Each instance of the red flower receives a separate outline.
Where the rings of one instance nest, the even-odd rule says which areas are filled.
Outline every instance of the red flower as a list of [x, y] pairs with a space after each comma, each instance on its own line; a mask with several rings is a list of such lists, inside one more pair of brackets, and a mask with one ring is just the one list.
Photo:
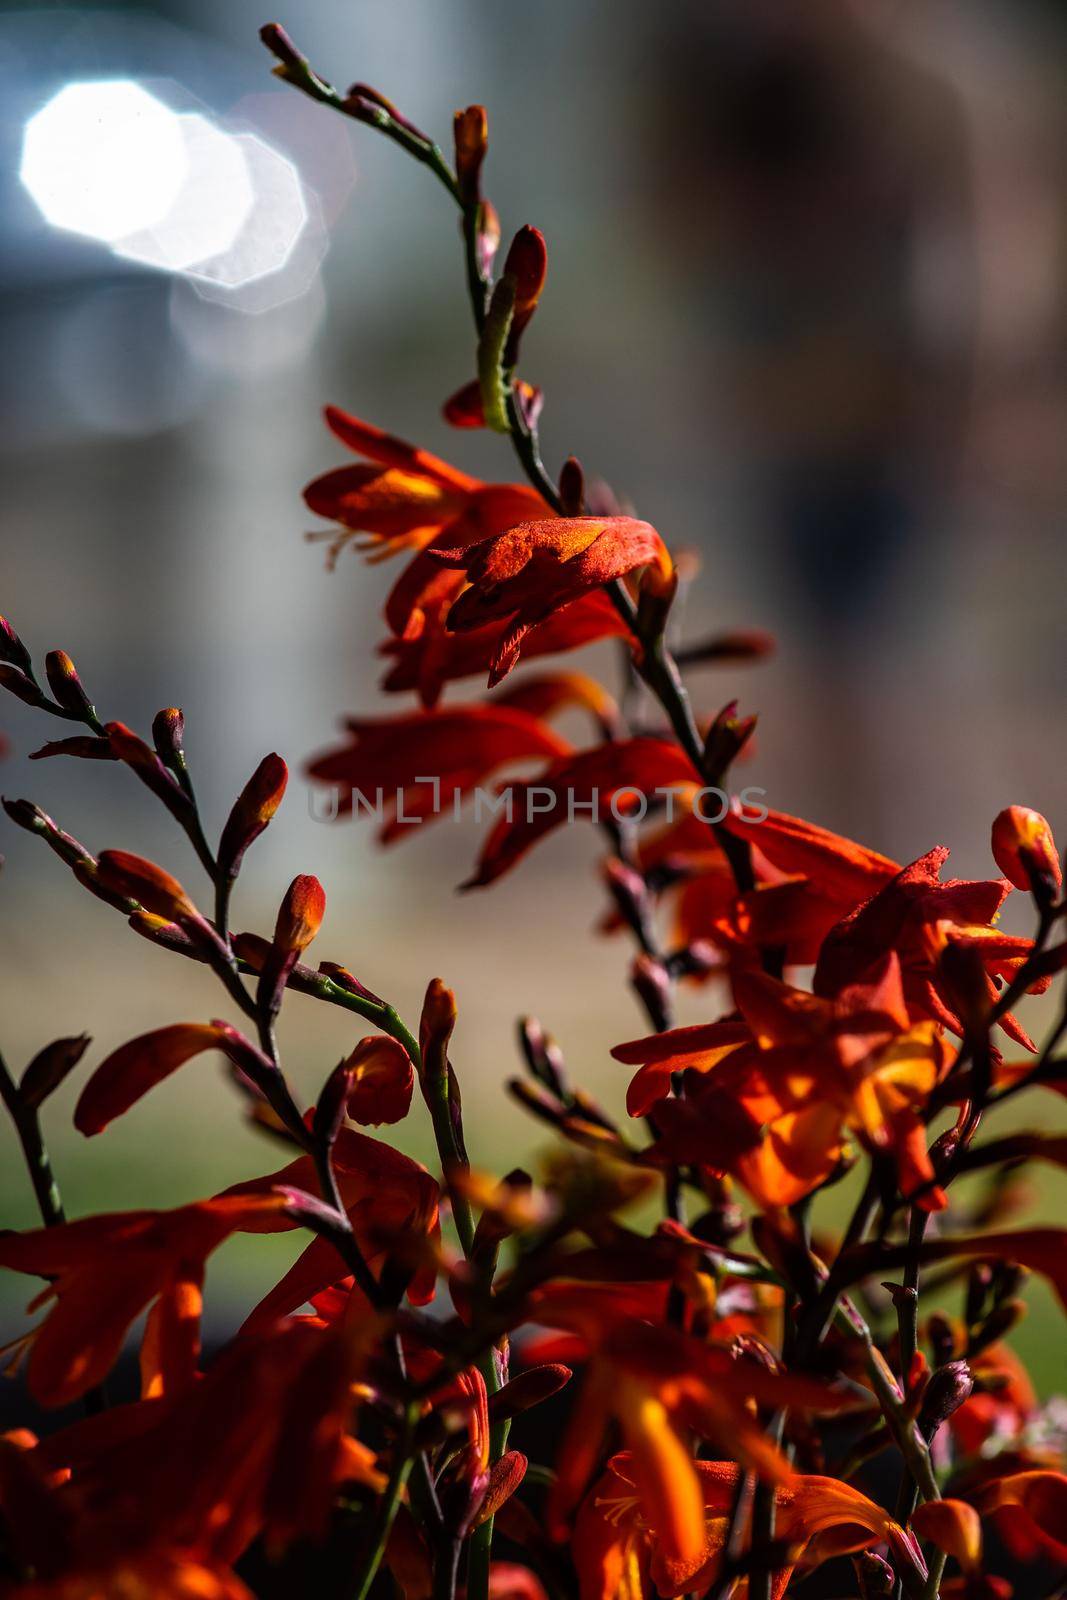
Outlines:
[[[347, 1127], [341, 1130], [331, 1153], [341, 1197], [357, 1240], [373, 1270], [390, 1258], [406, 1268], [409, 1276], [408, 1297], [414, 1304], [425, 1304], [434, 1297], [440, 1236], [437, 1183], [423, 1166], [384, 1143]], [[331, 1242], [317, 1237], [248, 1317], [244, 1329], [248, 1332], [300, 1308], [305, 1302], [330, 1286], [347, 1282], [347, 1271]], [[315, 1194], [318, 1186], [312, 1157], [304, 1154], [276, 1172], [232, 1186], [220, 1198], [233, 1199], [268, 1194], [280, 1189], [296, 1189]], [[288, 1215], [276, 1212], [261, 1218], [258, 1231], [280, 1231], [298, 1226]]]
[[558, 1527], [582, 1495], [598, 1458], [605, 1429], [614, 1418], [633, 1461], [634, 1478], [649, 1519], [658, 1529], [666, 1558], [684, 1563], [698, 1562], [705, 1545], [704, 1503], [697, 1468], [686, 1440], [690, 1430], [710, 1440], [771, 1481], [784, 1482], [789, 1476], [788, 1464], [763, 1431], [748, 1402], [836, 1409], [843, 1403], [827, 1386], [810, 1379], [774, 1373], [721, 1347], [709, 1346], [669, 1326], [655, 1326], [621, 1314], [610, 1296], [602, 1299], [589, 1293], [587, 1285], [553, 1285], [534, 1298], [529, 1312], [535, 1321], [578, 1333], [590, 1347], [589, 1369], [559, 1453], [559, 1474], [549, 1502], [549, 1520]]
[[1059, 1563], [1067, 1563], [1067, 1475], [1057, 1471], [1037, 1470], [1017, 1473], [996, 1479], [975, 1493], [976, 1506], [983, 1516], [992, 1515], [998, 1531], [1018, 1557], [1031, 1560], [1043, 1554]]
[[491, 666], [490, 687], [504, 677], [516, 663], [521, 642], [529, 629], [577, 597], [642, 568], [651, 566], [660, 582], [668, 581], [674, 569], [665, 546], [652, 525], [627, 517], [550, 518], [523, 522], [477, 543], [451, 549], [438, 546], [428, 553], [438, 562], [466, 570], [470, 583], [448, 612], [447, 626], [454, 631], [473, 630], [493, 621], [508, 623]]
[[[664, 1537], [665, 1528], [641, 1490], [636, 1461], [627, 1451], [614, 1456], [584, 1501], [575, 1528], [574, 1553], [579, 1579], [580, 1600], [616, 1600], [619, 1595], [638, 1596], [648, 1591], [648, 1579], [664, 1600], [690, 1592], [704, 1594], [718, 1583], [741, 1469], [732, 1461], [694, 1461], [702, 1506], [700, 1547], [681, 1559]], [[858, 1490], [830, 1477], [796, 1474], [780, 1485], [776, 1493], [776, 1537], [791, 1550], [790, 1565], [776, 1572], [771, 1595], [778, 1600], [788, 1588], [794, 1565], [808, 1571], [825, 1561], [889, 1541], [899, 1558], [917, 1572], [924, 1571], [916, 1543], [888, 1514]]]
[[[905, 996], [912, 1016], [935, 1020], [960, 1035], [963, 1026], [946, 996], [937, 958], [946, 941], [975, 949], [986, 967], [989, 998], [996, 1000], [995, 976], [1012, 976], [1033, 949], [1032, 940], [1002, 933], [993, 926], [1011, 886], [1007, 881], [940, 880], [940, 872], [950, 853], [941, 845], [901, 870], [886, 886], [846, 918], [825, 939], [812, 984], [818, 994], [828, 996], [857, 981], [891, 949], [900, 956]], [[1013, 1040], [1032, 1050], [1034, 1045], [1011, 1012], [1000, 1018], [1000, 1025]]]
[[642, 737], [597, 745], [591, 749], [562, 757], [532, 782], [511, 784], [511, 809], [497, 822], [482, 849], [474, 875], [464, 887], [478, 887], [491, 883], [516, 864], [536, 842], [574, 817], [599, 821], [612, 815], [612, 803], [622, 816], [650, 802], [657, 787], [675, 787], [693, 781], [693, 768], [677, 745], [658, 739]]
[[385, 843], [402, 836], [407, 825], [447, 813], [467, 794], [506, 764], [535, 758], [560, 759], [570, 754], [571, 745], [527, 712], [490, 704], [474, 704], [433, 711], [420, 711], [390, 717], [347, 719], [350, 742], [314, 758], [308, 769], [311, 779], [344, 788], [337, 801], [342, 814], [353, 810], [353, 789], [372, 807], [379, 798], [386, 818], [381, 837]]
[[[905, 1194], [921, 1191], [921, 1203], [935, 1210], [946, 1203], [943, 1192], [934, 1187], [921, 1113], [949, 1060], [935, 1023], [911, 1024], [905, 1004], [898, 957], [891, 953], [867, 979], [828, 1001], [762, 974], [740, 973], [733, 982], [741, 1019], [681, 1030], [615, 1048], [616, 1059], [642, 1064], [627, 1097], [631, 1115], [643, 1114], [669, 1093], [672, 1073], [685, 1070], [700, 1075], [684, 1102], [663, 1100], [656, 1112], [664, 1155], [732, 1171], [763, 1206], [791, 1205], [827, 1177], [841, 1157], [845, 1127], [860, 1135], [869, 1147], [894, 1151]], [[748, 1120], [739, 1129], [737, 1111], [724, 1115], [728, 1098]], [[724, 1129], [730, 1128], [736, 1148], [723, 1152]]]
[[[461, 583], [449, 584], [447, 595], [433, 610], [424, 609], [424, 625], [416, 635], [405, 637], [392, 636], [379, 646], [379, 653], [393, 661], [380, 686], [389, 693], [416, 690], [423, 705], [432, 708], [437, 702], [447, 682], [487, 674], [499, 648], [507, 625], [494, 622], [461, 634], [448, 632], [444, 617]], [[606, 637], [629, 635], [627, 625], [605, 593], [596, 589], [567, 605], [530, 630], [522, 642], [522, 660], [570, 651]]]
[[28, 1376], [31, 1389], [42, 1405], [59, 1406], [70, 1402], [103, 1381], [120, 1353], [128, 1329], [143, 1310], [152, 1306], [145, 1332], [143, 1378], [147, 1394], [186, 1386], [195, 1374], [198, 1356], [201, 1285], [206, 1258], [235, 1231], [280, 1224], [284, 1198], [261, 1192], [223, 1196], [167, 1211], [141, 1211], [99, 1215], [45, 1229], [0, 1235], [0, 1265], [53, 1280], [33, 1304], [51, 1304], [50, 1312], [33, 1335]]

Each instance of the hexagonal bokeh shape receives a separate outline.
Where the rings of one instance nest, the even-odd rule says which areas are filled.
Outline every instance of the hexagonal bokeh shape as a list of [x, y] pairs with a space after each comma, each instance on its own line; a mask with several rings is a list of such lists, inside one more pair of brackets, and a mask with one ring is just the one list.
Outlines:
[[256, 203], [256, 194], [242, 142], [200, 113], [184, 113], [177, 117], [187, 156], [187, 176], [168, 213], [154, 225], [116, 241], [112, 247], [117, 256], [170, 272], [183, 272], [230, 251], [240, 236]]
[[139, 230], [149, 228], [167, 216], [186, 178], [189, 162], [178, 116], [141, 86], [128, 78], [71, 83], [56, 94], [26, 123], [19, 177], [45, 218], [56, 227], [111, 243]]
[[309, 212], [300, 177], [292, 163], [252, 133], [232, 135], [232, 142], [241, 148], [249, 171], [255, 202], [245, 224], [230, 248], [210, 260], [203, 260], [189, 270], [188, 276], [233, 291], [283, 270], [309, 222]]

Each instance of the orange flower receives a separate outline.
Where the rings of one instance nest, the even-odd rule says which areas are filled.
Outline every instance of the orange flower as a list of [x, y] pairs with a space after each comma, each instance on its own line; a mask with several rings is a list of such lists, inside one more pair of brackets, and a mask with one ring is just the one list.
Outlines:
[[284, 1198], [268, 1193], [222, 1196], [168, 1211], [141, 1211], [99, 1215], [49, 1228], [0, 1236], [0, 1265], [53, 1280], [30, 1308], [51, 1304], [49, 1313], [33, 1335], [28, 1374], [30, 1388], [42, 1405], [65, 1405], [104, 1380], [117, 1358], [130, 1327], [141, 1312], [151, 1306], [145, 1337], [146, 1365], [143, 1376], [147, 1393], [187, 1386], [195, 1375], [199, 1349], [200, 1296], [205, 1259], [234, 1232], [274, 1222], [281, 1216]]
[[[646, 1592], [649, 1578], [663, 1600], [690, 1592], [703, 1594], [718, 1582], [741, 1469], [733, 1461], [694, 1461], [700, 1495], [702, 1528], [699, 1547], [682, 1559], [672, 1550], [654, 1508], [643, 1495], [635, 1459], [626, 1451], [614, 1456], [583, 1502], [575, 1528], [574, 1555], [578, 1572], [580, 1600], [637, 1600]], [[889, 1541], [900, 1559], [919, 1573], [925, 1572], [916, 1542], [889, 1515], [859, 1491], [830, 1477], [796, 1474], [777, 1488], [775, 1536], [791, 1549], [790, 1565], [775, 1573], [772, 1594], [776, 1600], [786, 1592], [795, 1565], [809, 1571], [828, 1560]]]
[[213, 1570], [235, 1563], [256, 1536], [265, 1532], [271, 1550], [299, 1536], [322, 1537], [340, 1482], [357, 1482], [379, 1493], [385, 1485], [371, 1452], [350, 1434], [356, 1408], [353, 1384], [363, 1378], [381, 1328], [378, 1319], [364, 1315], [357, 1324], [327, 1326], [308, 1318], [269, 1327], [257, 1338], [240, 1338], [225, 1349], [191, 1389], [117, 1407], [74, 1424], [44, 1440], [28, 1459], [55, 1486], [51, 1507], [68, 1531], [64, 1546], [27, 1551], [37, 1571], [88, 1571], [117, 1562], [151, 1562], [168, 1551]]
[[[416, 690], [424, 707], [435, 706], [447, 682], [487, 674], [500, 646], [507, 624], [491, 623], [461, 634], [449, 633], [443, 619], [461, 583], [449, 584], [443, 603], [432, 609], [424, 606], [424, 625], [414, 637], [392, 636], [379, 646], [379, 653], [393, 662], [380, 685], [387, 693]], [[524, 661], [577, 649], [603, 638], [628, 635], [628, 628], [606, 594], [596, 589], [560, 609], [530, 630], [523, 640], [521, 654]]]
[[605, 743], [555, 761], [534, 782], [511, 784], [511, 807], [492, 829], [481, 851], [474, 876], [463, 887], [486, 886], [514, 866], [536, 842], [572, 818], [604, 819], [611, 814], [613, 803], [621, 816], [647, 805], [657, 787], [670, 787], [692, 781], [694, 771], [678, 745], [654, 738], [642, 737]]
[[[817, 994], [830, 996], [858, 980], [891, 949], [899, 954], [908, 1009], [915, 1018], [930, 1018], [961, 1035], [962, 1024], [945, 993], [937, 959], [946, 941], [976, 950], [985, 966], [990, 1000], [996, 999], [995, 976], [1011, 977], [1033, 949], [1032, 940], [1001, 933], [994, 925], [1011, 885], [1004, 880], [940, 880], [941, 870], [950, 852], [940, 845], [901, 870], [886, 886], [841, 922], [825, 939], [812, 983]], [[1000, 1025], [1014, 1041], [1033, 1051], [1034, 1045], [1011, 1012], [1000, 1018]], [[1048, 986], [1045, 979], [1032, 992]]]
[[[634, 1041], [613, 1051], [617, 1059], [641, 1065], [627, 1096], [631, 1115], [643, 1115], [655, 1105], [663, 1155], [716, 1167], [724, 1163], [764, 1206], [791, 1205], [825, 1179], [840, 1159], [845, 1128], [853, 1130], [870, 1148], [894, 1150], [905, 1193], [922, 1190], [920, 1203], [934, 1210], [945, 1204], [944, 1193], [933, 1186], [921, 1112], [949, 1061], [936, 1023], [911, 1024], [904, 999], [899, 958], [892, 952], [867, 978], [829, 1001], [760, 973], [739, 973], [733, 983], [741, 1018]], [[666, 1100], [673, 1072], [699, 1074], [684, 1102]], [[739, 1136], [737, 1112], [725, 1111], [729, 1099], [748, 1117], [747, 1137]], [[729, 1126], [735, 1150], [724, 1149], [724, 1131]]]
[[325, 408], [326, 423], [339, 439], [369, 462], [332, 471], [314, 480], [304, 492], [309, 509], [342, 525], [343, 533], [326, 535], [332, 540], [331, 559], [358, 534], [367, 536], [360, 546], [371, 560], [380, 560], [406, 549], [416, 553], [386, 603], [386, 618], [394, 633], [403, 637], [418, 636], [435, 601], [443, 592], [451, 599], [462, 581], [425, 558], [425, 548], [437, 542], [448, 548], [462, 548], [525, 520], [550, 516], [550, 508], [532, 488], [521, 484], [486, 484], [452, 467], [444, 461], [333, 407]]
[[439, 545], [428, 553], [438, 562], [466, 570], [471, 586], [454, 601], [446, 622], [454, 632], [478, 628], [489, 622], [507, 621], [507, 627], [491, 666], [489, 686], [499, 682], [514, 666], [523, 639], [529, 629], [572, 600], [640, 568], [652, 567], [664, 583], [674, 570], [666, 548], [652, 525], [627, 517], [555, 517], [524, 522], [474, 544], [449, 549]]
[[312, 780], [340, 787], [339, 810], [346, 814], [359, 804], [351, 792], [356, 791], [370, 807], [379, 799], [386, 819], [381, 836], [385, 843], [402, 836], [409, 824], [442, 815], [506, 764], [536, 758], [558, 759], [569, 755], [571, 746], [535, 717], [522, 711], [485, 703], [379, 718], [347, 719], [350, 742], [316, 757], [307, 769]]
[[842, 1402], [827, 1386], [810, 1379], [775, 1373], [668, 1326], [655, 1326], [618, 1313], [610, 1296], [602, 1300], [586, 1286], [558, 1283], [532, 1297], [531, 1320], [578, 1333], [590, 1347], [589, 1368], [559, 1453], [559, 1474], [549, 1502], [549, 1521], [558, 1529], [580, 1498], [595, 1467], [606, 1427], [614, 1418], [632, 1458], [634, 1478], [649, 1520], [657, 1527], [665, 1558], [682, 1563], [698, 1563], [705, 1546], [704, 1507], [700, 1482], [686, 1437], [690, 1430], [732, 1452], [737, 1459], [771, 1481], [784, 1482], [789, 1476], [788, 1464], [763, 1431], [749, 1403], [837, 1409]]
[[[430, 1302], [436, 1290], [436, 1257], [439, 1247], [438, 1185], [424, 1167], [387, 1144], [349, 1128], [342, 1128], [333, 1148], [332, 1159], [341, 1197], [357, 1240], [372, 1270], [390, 1260], [405, 1268], [409, 1278], [407, 1294], [414, 1305]], [[258, 1330], [276, 1318], [296, 1310], [322, 1290], [347, 1281], [347, 1271], [332, 1243], [317, 1237], [247, 1318], [244, 1331]], [[304, 1154], [276, 1172], [229, 1187], [221, 1199], [249, 1198], [289, 1188], [317, 1194], [318, 1188], [313, 1159]], [[289, 1216], [277, 1212], [261, 1217], [256, 1231], [281, 1231], [298, 1226]]]
[[[388, 555], [403, 547], [419, 548], [465, 508], [471, 496], [482, 487], [478, 481], [436, 457], [330, 405], [324, 411], [327, 426], [351, 450], [368, 458], [368, 463], [335, 469], [311, 481], [303, 495], [311, 511], [342, 524], [348, 531], [370, 536], [370, 547]], [[338, 549], [350, 536], [341, 535]]]
[[992, 1515], [998, 1531], [1016, 1557], [1032, 1560], [1043, 1554], [1059, 1563], [1067, 1563], [1067, 1475], [1057, 1471], [1037, 1470], [1016, 1473], [997, 1479], [977, 1491], [973, 1497], [982, 1516]]
[[378, 1035], [361, 1039], [345, 1062], [350, 1084], [346, 1104], [348, 1116], [362, 1125], [399, 1122], [407, 1115], [411, 1103], [415, 1076], [412, 1062], [403, 1046], [390, 1037]]
[[786, 965], [814, 965], [827, 932], [892, 878], [899, 869], [894, 862], [844, 837], [785, 813], [735, 803], [721, 825], [749, 846], [756, 887], [738, 896], [733, 876], [713, 833], [693, 810], [694, 784], [689, 794], [680, 796], [681, 815], [641, 844], [642, 867], [660, 865], [670, 882], [678, 881], [675, 920], [678, 942], [683, 946], [706, 941], [722, 952], [729, 968], [758, 967], [762, 950], [784, 951]]

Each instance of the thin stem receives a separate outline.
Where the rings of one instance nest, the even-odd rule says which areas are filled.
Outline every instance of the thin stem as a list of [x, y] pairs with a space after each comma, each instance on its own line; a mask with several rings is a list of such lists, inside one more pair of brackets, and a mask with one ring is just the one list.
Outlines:
[[365, 1600], [381, 1565], [407, 1480], [414, 1464], [413, 1440], [420, 1414], [420, 1407], [412, 1401], [405, 1409], [403, 1432], [398, 1442], [389, 1479], [379, 1506], [378, 1517], [368, 1556], [351, 1590], [352, 1600]]
[[37, 1110], [26, 1106], [19, 1093], [17, 1085], [4, 1059], [0, 1055], [0, 1097], [9, 1113], [22, 1149], [38, 1206], [44, 1225], [50, 1227], [63, 1223], [66, 1219], [58, 1185], [44, 1140]]

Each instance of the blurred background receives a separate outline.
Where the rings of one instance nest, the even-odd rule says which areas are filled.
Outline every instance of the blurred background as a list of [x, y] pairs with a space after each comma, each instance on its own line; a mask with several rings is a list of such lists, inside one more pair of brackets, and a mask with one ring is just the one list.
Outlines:
[[[989, 821], [1009, 801], [1034, 805], [1066, 828], [1062, 526], [1067, 484], [1067, 16], [1050, 0], [674, 0], [668, 8], [621, 0], [510, 6], [424, 0], [304, 1], [279, 19], [327, 77], [372, 82], [447, 146], [452, 110], [480, 99], [491, 112], [487, 184], [509, 233], [531, 221], [549, 238], [549, 284], [525, 346], [524, 373], [548, 392], [542, 436], [550, 465], [572, 451], [703, 564], [684, 619], [688, 634], [751, 625], [777, 634], [778, 656], [757, 668], [703, 670], [692, 686], [708, 712], [735, 696], [760, 715], [759, 749], [746, 775], [774, 805], [850, 834], [902, 861], [945, 842], [959, 876], [990, 876]], [[385, 142], [276, 84], [255, 32], [267, 18], [252, 0], [150, 5], [5, 8], [0, 17], [0, 380], [4, 403], [0, 605], [35, 653], [68, 649], [102, 714], [145, 731], [160, 705], [184, 707], [189, 758], [210, 832], [263, 752], [277, 748], [297, 774], [346, 713], [376, 709], [384, 573], [345, 555], [330, 576], [299, 498], [303, 483], [344, 457], [319, 420], [327, 399], [493, 478], [515, 475], [501, 440], [447, 430], [440, 404], [474, 369], [454, 213], [430, 176]], [[591, 932], [601, 904], [589, 829], [566, 829], [491, 892], [457, 897], [481, 830], [447, 822], [382, 854], [368, 826], [316, 823], [298, 777], [280, 817], [249, 860], [234, 916], [237, 927], [266, 927], [293, 872], [316, 872], [331, 896], [320, 948], [414, 1018], [427, 980], [441, 974], [461, 998], [456, 1050], [473, 1150], [492, 1168], [534, 1159], [542, 1140], [505, 1097], [517, 1015], [534, 1012], [559, 1036], [575, 1074], [616, 1107], [625, 1083], [608, 1047], [645, 1029], [623, 982], [628, 952]], [[215, 1015], [220, 1000], [206, 974], [139, 941], [29, 837], [4, 822], [0, 1045], [14, 1069], [57, 1034], [91, 1032], [90, 1063], [148, 1026]], [[183, 1202], [278, 1163], [239, 1123], [231, 1091], [206, 1059], [190, 1065], [96, 1142], [71, 1132], [72, 1087], [48, 1107], [48, 1132], [69, 1210]], [[26, 761], [55, 728], [5, 696], [0, 788], [38, 801], [92, 850], [121, 845], [153, 856], [193, 886], [196, 862], [131, 775], [107, 764]], [[288, 1064], [307, 1094], [356, 1038], [351, 1018], [295, 997], [280, 1030]], [[216, 1330], [233, 1325], [296, 1245], [258, 1240], [219, 1257], [208, 1302]], [[35, 1221], [13, 1139], [0, 1129], [0, 1205], [10, 1226]], [[1017, 1341], [1047, 1386], [1057, 1375], [1039, 1304]], [[4, 1337], [20, 1331], [25, 1283], [0, 1289]], [[686, 998], [686, 1020], [714, 1015], [720, 998], [705, 990]], [[429, 1158], [419, 1117], [396, 1142]]]

